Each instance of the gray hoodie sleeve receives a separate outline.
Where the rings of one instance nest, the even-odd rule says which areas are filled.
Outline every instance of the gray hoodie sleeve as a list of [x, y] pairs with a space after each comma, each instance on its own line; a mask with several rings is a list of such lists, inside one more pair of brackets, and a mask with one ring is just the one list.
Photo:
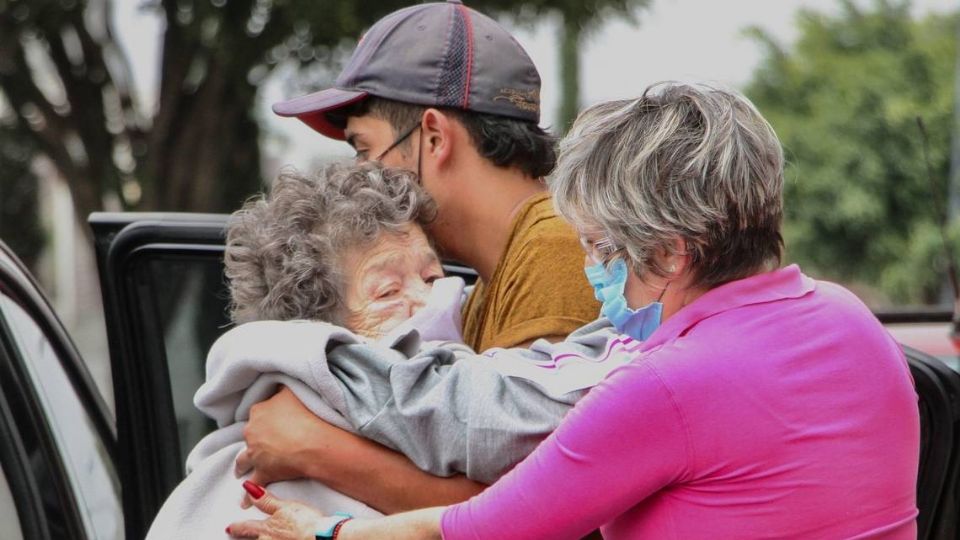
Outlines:
[[[426, 348], [413, 356], [404, 353], [402, 343], [389, 349], [373, 344], [354, 343], [335, 346], [328, 350], [329, 369], [340, 383], [346, 402], [345, 416], [362, 435], [404, 453], [420, 468], [436, 475], [445, 476], [461, 473], [479, 482], [492, 483], [530, 453], [559, 423], [572, 406], [585, 394], [586, 390], [578, 390], [553, 398], [535, 384], [522, 378], [503, 375], [490, 366], [489, 359], [476, 354], [464, 345], [449, 343]], [[595, 355], [606, 341], [608, 324], [591, 323], [562, 344], [555, 345], [544, 342], [520, 354], [532, 360], [549, 358], [553, 347], [576, 348]]]

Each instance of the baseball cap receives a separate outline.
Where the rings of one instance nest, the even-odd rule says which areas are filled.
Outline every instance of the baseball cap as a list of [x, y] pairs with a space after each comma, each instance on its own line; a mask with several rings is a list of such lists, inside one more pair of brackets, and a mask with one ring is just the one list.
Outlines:
[[330, 121], [328, 114], [372, 96], [428, 107], [450, 107], [538, 123], [540, 108], [540, 76], [526, 52], [508, 32], [492, 19], [463, 5], [459, 0], [449, 0], [441, 3], [429, 3], [408, 7], [389, 14], [372, 26], [361, 39], [346, 66], [337, 78], [333, 87], [272, 105], [273, 111], [280, 116], [297, 118], [327, 137], [344, 140], [343, 128]]

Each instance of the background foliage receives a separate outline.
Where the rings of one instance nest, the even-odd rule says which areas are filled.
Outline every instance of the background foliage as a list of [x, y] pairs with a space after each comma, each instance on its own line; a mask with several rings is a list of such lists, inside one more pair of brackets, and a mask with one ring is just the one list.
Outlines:
[[[800, 262], [812, 274], [858, 285], [858, 292], [874, 303], [932, 303], [938, 300], [945, 282], [943, 248], [938, 229], [938, 208], [945, 208], [948, 197], [946, 181], [950, 172], [950, 140], [954, 117], [954, 74], [957, 50], [958, 14], [911, 20], [908, 3], [878, 0], [865, 10], [846, 0], [839, 15], [829, 16], [811, 10], [798, 13], [799, 39], [789, 50], [758, 28], [749, 31], [767, 54], [745, 91], [774, 126], [782, 140], [788, 157], [785, 237], [789, 260]], [[934, 182], [928, 178], [916, 117], [922, 118], [929, 133], [929, 150]]]

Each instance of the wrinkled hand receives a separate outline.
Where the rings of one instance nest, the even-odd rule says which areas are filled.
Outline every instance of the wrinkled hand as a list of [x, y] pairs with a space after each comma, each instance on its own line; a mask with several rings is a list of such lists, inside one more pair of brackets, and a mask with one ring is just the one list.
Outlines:
[[237, 457], [235, 471], [238, 477], [252, 470], [251, 481], [260, 485], [267, 485], [277, 481], [308, 477], [303, 456], [306, 449], [304, 445], [305, 435], [316, 429], [320, 420], [298, 400], [291, 390], [284, 388], [266, 401], [253, 405], [250, 412], [250, 418], [243, 432], [248, 448]]
[[301, 540], [305, 538], [313, 538], [316, 532], [327, 528], [336, 521], [343, 518], [326, 516], [322, 513], [302, 503], [280, 499], [257, 486], [245, 481], [244, 486], [257, 508], [270, 516], [265, 520], [249, 520], [230, 524], [225, 531], [233, 538], [256, 538], [262, 540]]

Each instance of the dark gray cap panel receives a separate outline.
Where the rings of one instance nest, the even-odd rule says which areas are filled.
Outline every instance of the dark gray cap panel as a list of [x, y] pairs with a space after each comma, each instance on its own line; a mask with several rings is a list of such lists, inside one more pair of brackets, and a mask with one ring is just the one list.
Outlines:
[[334, 138], [344, 138], [342, 129], [330, 123], [325, 114], [372, 95], [418, 105], [450, 107], [514, 118], [535, 123], [539, 121], [540, 77], [532, 61], [516, 40], [494, 20], [467, 7], [455, 0], [445, 2], [416, 5], [391, 13], [379, 21], [364, 35], [333, 88], [275, 104], [274, 112], [283, 116], [296, 116], [317, 131]]

